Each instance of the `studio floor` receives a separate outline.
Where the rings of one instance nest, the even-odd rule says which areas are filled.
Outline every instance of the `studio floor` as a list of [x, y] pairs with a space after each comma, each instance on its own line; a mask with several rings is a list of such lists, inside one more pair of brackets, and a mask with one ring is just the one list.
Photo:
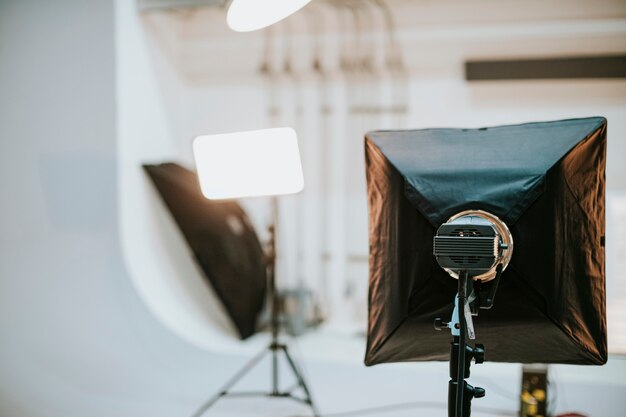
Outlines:
[[[355, 416], [389, 417], [428, 416], [447, 416], [447, 402], [448, 364], [444, 362], [390, 364], [367, 368], [362, 363], [363, 340], [357, 337], [351, 338], [340, 337], [324, 331], [303, 336], [299, 341], [290, 341], [291, 351], [301, 365], [322, 416], [350, 417]], [[626, 371], [626, 357], [613, 356], [605, 367], [590, 367], [554, 365], [549, 368], [551, 408], [555, 413], [579, 412], [591, 417], [620, 417], [614, 412], [626, 406], [626, 380], [622, 377]], [[521, 365], [486, 363], [481, 365], [472, 365], [470, 383], [487, 389], [487, 396], [473, 401], [472, 416], [518, 416], [521, 379]], [[250, 416], [295, 417], [312, 415], [308, 408], [288, 400], [248, 399], [230, 399], [222, 399], [205, 415], [246, 417]], [[269, 359], [247, 376], [238, 387], [243, 390], [259, 390], [270, 386]], [[220, 369], [220, 378], [207, 379], [206, 399], [217, 390], [219, 379], [224, 380], [246, 362], [245, 356], [228, 356], [227, 365]], [[287, 372], [280, 374], [285, 387], [295, 382]], [[198, 389], [194, 386], [194, 396], [198, 398]], [[260, 343], [264, 336], [259, 336], [256, 342]]]

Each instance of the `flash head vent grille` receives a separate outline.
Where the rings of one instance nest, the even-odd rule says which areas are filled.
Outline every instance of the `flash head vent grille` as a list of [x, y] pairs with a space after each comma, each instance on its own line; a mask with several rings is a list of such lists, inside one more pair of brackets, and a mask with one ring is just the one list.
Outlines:
[[481, 234], [479, 230], [475, 228], [456, 228], [449, 234], [452, 236], [481, 236]]
[[438, 228], [433, 239], [433, 253], [439, 265], [454, 278], [458, 278], [459, 271], [464, 270], [468, 271], [474, 280], [488, 281], [496, 277], [496, 267], [502, 263], [502, 270], [506, 269], [512, 255], [513, 243], [511, 234], [505, 223], [490, 213], [479, 210], [466, 210], [453, 216]]
[[473, 269], [487, 266], [490, 267], [498, 255], [498, 236], [491, 237], [469, 236], [465, 235], [463, 236], [436, 236], [434, 239], [434, 252], [438, 259], [442, 260], [447, 258], [454, 263], [457, 268], [469, 268]]

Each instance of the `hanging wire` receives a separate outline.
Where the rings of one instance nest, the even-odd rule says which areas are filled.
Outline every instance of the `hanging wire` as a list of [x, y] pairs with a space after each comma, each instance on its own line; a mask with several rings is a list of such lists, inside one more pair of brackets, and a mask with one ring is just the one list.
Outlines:
[[396, 115], [395, 128], [400, 128], [404, 127], [408, 113], [409, 101], [409, 74], [404, 61], [401, 46], [397, 39], [396, 28], [392, 12], [387, 3], [383, 0], [370, 0], [378, 7], [384, 17], [387, 35], [388, 44], [386, 58], [386, 65], [392, 77], [391, 94], [391, 99], [392, 105], [391, 112]]
[[359, 25], [360, 48], [359, 52], [358, 63], [359, 69], [365, 74], [371, 76], [375, 76], [376, 69], [374, 64], [375, 60], [372, 55], [376, 53], [376, 48], [368, 46], [369, 37], [365, 35], [366, 28], [375, 28], [373, 13], [366, 3], [360, 2], [355, 5], [354, 10], [359, 17], [359, 21], [363, 23]]
[[321, 39], [322, 35], [325, 31], [324, 19], [319, 17], [322, 15], [321, 9], [315, 3], [314, 6], [304, 10], [304, 14], [310, 31], [313, 45], [311, 57], [311, 69], [323, 79], [325, 75], [325, 71], [323, 63], [322, 50], [322, 44]]
[[394, 19], [391, 10], [385, 1], [381, 0], [370, 0], [381, 12], [384, 18], [386, 29], [388, 46], [386, 60], [387, 67], [391, 70], [397, 73], [403, 73], [405, 69], [401, 48], [396, 37], [396, 29]]
[[343, 19], [345, 19], [345, 24], [340, 26], [348, 28], [343, 38], [340, 54], [340, 66], [343, 72], [348, 75], [352, 73], [356, 70], [358, 56], [360, 37], [360, 22], [359, 17], [355, 10], [355, 5], [351, 2], [344, 2], [346, 3], [337, 4], [336, 7]]
[[[327, 79], [326, 69], [324, 65], [322, 42], [321, 37], [326, 30], [322, 7], [319, 3], [315, 3], [312, 7], [305, 9], [303, 15], [306, 20], [312, 46], [310, 50], [310, 63], [308, 67], [314, 76], [315, 91], [318, 96], [317, 106], [314, 116], [318, 119], [316, 125], [320, 127], [320, 134], [316, 140], [320, 149], [317, 160], [317, 168], [321, 176], [320, 190], [322, 200], [327, 196], [323, 193], [328, 189], [330, 177], [327, 169], [319, 164], [328, 162], [327, 147], [328, 130], [327, 109], [328, 104]], [[328, 292], [328, 278], [322, 265], [319, 271], [320, 275], [313, 292], [312, 303], [316, 322], [322, 323], [326, 318], [327, 312], [323, 302], [330, 299]], [[315, 251], [317, 257], [321, 261], [321, 253], [327, 238], [326, 233], [326, 228], [322, 227], [319, 232]], [[323, 209], [318, 212], [318, 221], [325, 226], [328, 220], [328, 213]]]
[[271, 27], [265, 30], [265, 35], [263, 51], [261, 62], [259, 66], [259, 73], [266, 79], [268, 92], [268, 115], [270, 119], [270, 124], [275, 125], [280, 114], [280, 111], [278, 107], [278, 98], [276, 94], [277, 72], [274, 67], [273, 59], [274, 57], [274, 46], [275, 40], [274, 33], [274, 29]]
[[358, 5], [350, 4], [349, 9], [352, 15], [354, 24], [354, 33], [353, 31], [354, 39], [354, 54], [352, 60], [353, 72], [357, 74], [361, 73], [363, 71], [362, 62], [361, 58], [363, 54], [363, 30], [361, 18]]
[[288, 76], [294, 77], [295, 76], [293, 64], [293, 28], [291, 19], [285, 19], [281, 24], [285, 31], [282, 37], [283, 39], [283, 48], [284, 52], [283, 57], [284, 58], [282, 71]]

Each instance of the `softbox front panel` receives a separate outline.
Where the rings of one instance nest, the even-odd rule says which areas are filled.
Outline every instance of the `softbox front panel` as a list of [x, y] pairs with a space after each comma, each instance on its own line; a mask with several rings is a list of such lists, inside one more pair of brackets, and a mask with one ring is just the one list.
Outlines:
[[591, 118], [474, 129], [435, 129], [408, 131], [385, 131], [368, 133], [365, 140], [370, 224], [370, 272], [368, 341], [365, 361], [367, 365], [389, 362], [448, 360], [450, 333], [434, 331], [433, 319], [450, 320], [458, 282], [439, 267], [433, 255], [433, 238], [438, 227], [453, 215], [464, 210], [484, 210], [496, 215], [508, 225], [514, 240], [513, 258], [502, 276], [493, 308], [481, 311], [474, 321], [477, 342], [487, 347], [487, 360], [496, 362], [602, 364], [607, 360], [605, 301], [604, 241], [605, 225], [604, 189], [605, 185], [606, 119]]
[[207, 280], [219, 298], [243, 340], [255, 333], [257, 320], [264, 306], [266, 290], [266, 267], [264, 253], [253, 226], [243, 209], [235, 201], [210, 201], [202, 195], [197, 177], [194, 172], [174, 163], [166, 163], [157, 165], [143, 165], [145, 169], [182, 232]]

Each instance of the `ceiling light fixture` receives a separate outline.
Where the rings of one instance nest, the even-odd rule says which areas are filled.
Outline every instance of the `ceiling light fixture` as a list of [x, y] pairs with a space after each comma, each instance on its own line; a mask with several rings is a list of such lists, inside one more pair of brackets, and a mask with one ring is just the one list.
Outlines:
[[233, 30], [239, 32], [248, 32], [264, 28], [278, 22], [296, 12], [308, 4], [312, 0], [233, 0], [229, 7], [227, 14], [227, 24]]

